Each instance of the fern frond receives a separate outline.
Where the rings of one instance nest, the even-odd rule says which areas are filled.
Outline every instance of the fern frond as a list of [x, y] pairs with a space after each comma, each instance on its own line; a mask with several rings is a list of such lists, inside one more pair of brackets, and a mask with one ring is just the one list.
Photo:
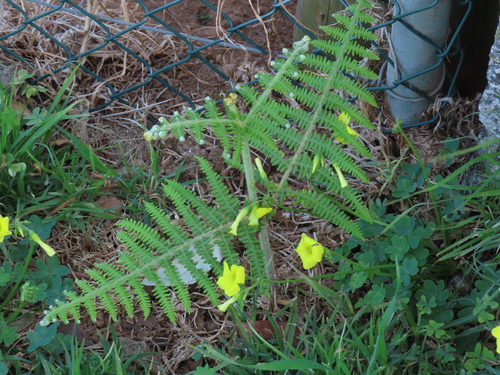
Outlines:
[[153, 254], [153, 249], [159, 249], [171, 247], [169, 243], [158, 231], [146, 224], [131, 220], [127, 219], [124, 219], [117, 224], [128, 232], [119, 232], [117, 237], [124, 236], [124, 240], [129, 237], [127, 233], [133, 234], [135, 238], [139, 237], [147, 246], [144, 250], [136, 254], [145, 257], [140, 261], [145, 261], [150, 260], [146, 258], [148, 254], [151, 255]]
[[[375, 59], [376, 55], [358, 41], [372, 41], [376, 37], [361, 25], [375, 20], [362, 11], [371, 4], [364, 0], [359, 1], [348, 8], [352, 15], [336, 14], [337, 26], [323, 28], [334, 40], [311, 42], [333, 56], [333, 60], [308, 54], [306, 42], [298, 42], [293, 50], [284, 52], [289, 58], [275, 63], [276, 72], [259, 74], [262, 88], [241, 87], [237, 89], [250, 110], [241, 112], [235, 103], [226, 102], [224, 112], [210, 99], [205, 102], [206, 112], [202, 115], [190, 109], [186, 113], [187, 119], [176, 113], [169, 119], [163, 119], [145, 135], [145, 139], [158, 139], [170, 132], [180, 139], [184, 138], [188, 128], [200, 144], [208, 125], [221, 143], [227, 163], [245, 172], [247, 178], [254, 176], [248, 143], [265, 154], [268, 159], [283, 175], [279, 183], [268, 181], [264, 185], [272, 189], [267, 196], [290, 200], [307, 208], [315, 215], [334, 223], [354, 236], [362, 237], [353, 217], [370, 220], [370, 216], [359, 194], [351, 187], [342, 188], [338, 176], [330, 166], [335, 164], [345, 173], [366, 182], [367, 176], [345, 151], [348, 146], [366, 158], [370, 152], [361, 141], [347, 132], [345, 123], [337, 118], [341, 114], [348, 116], [354, 124], [373, 129], [372, 123], [349, 100], [358, 99], [376, 106], [375, 100], [358, 79], [373, 79], [378, 77], [358, 59]], [[117, 235], [127, 249], [120, 253], [118, 266], [97, 265], [95, 270], [88, 271], [94, 282], [76, 281], [83, 294], [68, 293], [66, 302], [58, 302], [46, 312], [45, 325], [57, 318], [67, 321], [71, 314], [77, 320], [83, 305], [94, 320], [100, 304], [115, 320], [118, 316], [118, 306], [122, 305], [129, 316], [137, 302], [146, 315], [150, 313], [150, 297], [142, 283], [151, 281], [153, 294], [169, 318], [175, 322], [176, 312], [175, 299], [179, 300], [187, 311], [190, 307], [190, 295], [179, 271], [180, 265], [192, 276], [214, 304], [218, 303], [218, 291], [213, 280], [192, 260], [200, 258], [218, 276], [222, 272], [218, 256], [214, 256], [215, 246], [219, 246], [224, 259], [233, 264], [238, 264], [238, 253], [234, 248], [228, 229], [240, 210], [241, 201], [233, 196], [206, 160], [197, 158], [211, 188], [212, 198], [209, 204], [185, 187], [171, 180], [165, 184], [164, 191], [182, 219], [180, 224], [172, 220], [166, 212], [151, 202], [145, 202], [145, 207], [156, 226], [149, 226], [130, 220], [124, 220], [119, 224], [125, 229]], [[264, 254], [256, 235], [258, 228], [240, 224], [239, 238], [245, 247], [253, 277], [260, 277], [266, 274]], [[287, 182], [290, 175], [310, 181], [316, 190], [294, 190]], [[328, 165], [319, 167], [311, 177], [315, 155], [325, 157]], [[249, 201], [253, 204], [258, 201], [256, 189], [249, 182]], [[349, 146], [340, 145], [338, 139], [348, 140]], [[167, 278], [171, 288], [161, 284]]]
[[[131, 278], [128, 282], [129, 285], [134, 294], [138, 304], [145, 317], [146, 316], [149, 316], [151, 312], [151, 300], [148, 293], [144, 289], [142, 282], [139, 280]], [[123, 253], [120, 257], [125, 267], [127, 267], [127, 263], [123, 261]], [[131, 267], [127, 269], [132, 269]]]
[[154, 288], [153, 293], [162, 309], [166, 314], [170, 321], [175, 322], [176, 320], [176, 311], [173, 302], [172, 294], [168, 288], [162, 287], [164, 288]]
[[[229, 222], [234, 219], [234, 216], [228, 217], [214, 207], [208, 205], [191, 191], [177, 182], [169, 180], [166, 185], [169, 189], [164, 191], [168, 197], [169, 191], [173, 191], [185, 198], [186, 204], [189, 204], [207, 223], [212, 228], [225, 226]], [[214, 245], [216, 245], [220, 248], [224, 258], [232, 264], [236, 264], [238, 256], [231, 245], [232, 236], [226, 233], [227, 230], [214, 234]], [[210, 248], [209, 253], [213, 254]]]
[[[124, 227], [128, 228], [129, 233], [121, 232], [117, 235], [123, 243], [127, 245], [133, 255], [141, 260], [145, 264], [154, 262], [154, 266], [142, 271], [141, 274], [148, 280], [154, 282], [154, 288], [162, 288], [162, 282], [155, 271], [160, 264], [169, 275], [169, 279], [177, 293], [178, 297], [189, 311], [190, 302], [188, 290], [181, 280], [177, 270], [172, 264], [173, 253], [170, 251], [174, 246], [164, 239], [157, 236], [152, 236], [144, 235], [140, 230], [143, 226], [141, 223], [127, 222]], [[129, 254], [123, 253], [120, 260], [127, 265], [130, 272], [139, 269], [133, 265], [133, 257]], [[153, 250], [167, 258], [163, 261], [160, 256], [153, 257], [150, 254]], [[133, 233], [135, 238], [128, 234]], [[150, 245], [146, 247], [142, 245]]]
[[[47, 324], [55, 320], [67, 321], [70, 316], [76, 320], [80, 318], [80, 306], [85, 306], [91, 318], [96, 321], [98, 304], [116, 320], [118, 312], [117, 307], [123, 303], [129, 305], [129, 299], [131, 295], [140, 296], [140, 304], [146, 316], [151, 309], [142, 307], [149, 304], [149, 300], [142, 284], [142, 279], [146, 277], [154, 282], [153, 292], [160, 305], [170, 319], [175, 322], [175, 308], [170, 290], [163, 285], [156, 271], [160, 267], [165, 268], [173, 281], [176, 294], [186, 308], [190, 306], [189, 294], [185, 285], [178, 277], [176, 269], [172, 268], [172, 257], [182, 253], [187, 253], [191, 246], [200, 241], [213, 238], [216, 233], [227, 230], [227, 226], [218, 227], [204, 234], [177, 247], [165, 248], [163, 241], [152, 240], [148, 242], [160, 244], [161, 247], [151, 249], [145, 245], [148, 236], [140, 235], [142, 225], [128, 220], [126, 226], [131, 229], [132, 234], [125, 232], [118, 232], [119, 238], [125, 243], [130, 252], [120, 254], [119, 260], [126, 269], [114, 266], [112, 267], [105, 264], [96, 264], [96, 270], [87, 271], [93, 278], [96, 286], [84, 280], [77, 280], [76, 283], [82, 292], [79, 296], [74, 293], [67, 293], [67, 302], [59, 302], [46, 311], [43, 323]], [[218, 303], [214, 285], [211, 290], [206, 288], [213, 303]], [[145, 263], [135, 263], [134, 259], [144, 259]], [[152, 256], [152, 250], [162, 252], [158, 255]], [[127, 258], [125, 254], [130, 255], [131, 252], [135, 255]], [[204, 280], [204, 286], [208, 282]], [[130, 309], [126, 308], [128, 314]]]
[[255, 278], [262, 277], [266, 274], [265, 271], [265, 267], [264, 254], [259, 242], [255, 235], [255, 231], [252, 227], [246, 226], [242, 226], [239, 230], [239, 239], [245, 246], [245, 254], [249, 260], [250, 270], [250, 274]]
[[[92, 321], [95, 321], [97, 318], [97, 301], [94, 300], [94, 298], [87, 298], [82, 301], [82, 303], [85, 307]], [[80, 289], [84, 296], [93, 296], [94, 291], [95, 289], [93, 285], [88, 282], [84, 280], [76, 280], [75, 283]], [[69, 310], [71, 309], [72, 303], [70, 303], [77, 299], [75, 294], [67, 296], [70, 302], [66, 304], [71, 307], [67, 309]], [[73, 311], [72, 315], [75, 320], [79, 320], [80, 312]], [[64, 322], [68, 319], [66, 314], [66, 318], [62, 315], [58, 315], [56, 309], [56, 316]], [[65, 314], [64, 308], [60, 313]], [[50, 315], [47, 316], [50, 317]], [[51, 319], [54, 320], [54, 318]]]
[[325, 219], [342, 228], [352, 235], [361, 238], [363, 238], [361, 231], [355, 221], [349, 217], [328, 199], [324, 195], [314, 192], [306, 190], [301, 190], [297, 191], [288, 191], [290, 197], [295, 198], [296, 202], [301, 204], [312, 212], [316, 216]]
[[[186, 284], [182, 280], [180, 276], [178, 268], [172, 263], [172, 260], [163, 259], [158, 261], [158, 265], [159, 265], [166, 276], [167, 276], [172, 288], [175, 292], [180, 301], [187, 311], [190, 311], [191, 307], [191, 301], [188, 289]], [[180, 259], [184, 259], [187, 257], [193, 256], [189, 249], [178, 253], [175, 255]], [[155, 281], [155, 285], [152, 287], [155, 289], [165, 289], [165, 287], [161, 281], [161, 280]], [[171, 300], [167, 303], [170, 304]]]
[[[150, 202], [144, 202], [144, 205], [147, 211], [162, 230], [169, 237], [170, 241], [175, 244], [180, 245], [186, 242], [190, 239], [186, 232], [182, 228], [178, 227], [162, 209]], [[149, 241], [146, 237], [144, 241]]]
[[[343, 204], [351, 210], [353, 214], [368, 222], [372, 221], [369, 211], [362, 198], [355, 189], [350, 188], [341, 188], [337, 180], [332, 180], [331, 175], [331, 167], [328, 168], [322, 167], [318, 168], [314, 176], [314, 181], [326, 191], [330, 193], [333, 193], [341, 197]], [[334, 199], [329, 197], [326, 199]]]
[[200, 164], [200, 168], [204, 173], [212, 189], [212, 192], [218, 205], [222, 211], [224, 215], [235, 218], [238, 212], [239, 202], [232, 194], [230, 194], [226, 186], [222, 183], [219, 175], [213, 171], [209, 164], [205, 159], [198, 157], [196, 158]]
[[185, 224], [190, 228], [193, 235], [195, 236], [200, 235], [207, 232], [210, 228], [204, 224], [203, 220], [197, 215], [191, 211], [191, 207], [185, 203], [185, 196], [172, 189], [170, 189], [168, 185], [164, 185], [164, 191], [167, 197], [172, 200], [172, 201], [175, 206], [176, 210], [184, 220]]

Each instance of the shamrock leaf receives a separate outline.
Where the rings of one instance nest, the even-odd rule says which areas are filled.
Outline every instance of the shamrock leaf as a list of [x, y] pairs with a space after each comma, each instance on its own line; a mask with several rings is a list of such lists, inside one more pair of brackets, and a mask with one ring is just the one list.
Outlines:
[[46, 327], [38, 325], [35, 326], [35, 330], [27, 333], [27, 337], [31, 343], [27, 349], [28, 352], [32, 352], [38, 348], [45, 345], [49, 344], [53, 340], [56, 335], [57, 328], [60, 322], [58, 322]]

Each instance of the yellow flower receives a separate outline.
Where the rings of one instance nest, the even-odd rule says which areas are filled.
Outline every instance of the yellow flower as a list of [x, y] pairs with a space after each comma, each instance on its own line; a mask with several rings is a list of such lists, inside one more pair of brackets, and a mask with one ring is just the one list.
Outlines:
[[239, 224], [244, 217], [248, 214], [250, 208], [246, 207], [240, 211], [237, 216], [235, 220], [231, 226], [230, 229], [229, 233], [234, 234], [232, 235], [237, 236], [237, 229]]
[[240, 291], [240, 284], [245, 284], [245, 271], [244, 267], [236, 265], [228, 266], [227, 262], [224, 261], [224, 268], [223, 275], [218, 279], [217, 284], [224, 292], [227, 296], [232, 297]]
[[259, 172], [260, 176], [263, 180], [267, 180], [268, 177], [263, 168], [263, 166], [262, 162], [260, 158], [255, 158], [255, 163]]
[[344, 188], [348, 186], [348, 183], [345, 178], [342, 172], [337, 163], [333, 164], [334, 167], [336, 172], [338, 175], [341, 187], [342, 188]]
[[313, 166], [312, 171], [313, 175], [316, 169], [317, 169], [318, 165], [325, 166], [325, 160], [323, 156], [315, 155], [315, 156], [313, 160]]
[[260, 208], [256, 205], [251, 206], [251, 212], [249, 207], [246, 207], [241, 210], [232, 224], [229, 232], [235, 236], [237, 236], [237, 231], [239, 223], [250, 213], [249, 222], [249, 226], [258, 226], [258, 220], [263, 216], [272, 211], [272, 208]]
[[36, 233], [30, 231], [27, 238], [37, 243], [47, 254], [50, 257], [55, 255], [55, 250], [51, 247], [43, 242], [40, 238]]
[[309, 269], [313, 267], [322, 260], [324, 250], [323, 246], [314, 240], [303, 233], [301, 240], [297, 246], [296, 250], [300, 257], [303, 264], [304, 269]]
[[223, 101], [226, 106], [230, 107], [230, 108], [235, 106], [236, 100], [238, 99], [238, 95], [235, 93], [230, 93]]
[[250, 214], [249, 222], [248, 226], [257, 226], [258, 224], [258, 219], [272, 211], [272, 208], [260, 208], [256, 205], [253, 205]]
[[491, 331], [493, 336], [496, 338], [497, 352], [498, 353], [500, 354], [500, 326], [497, 326]]
[[11, 235], [12, 233], [9, 229], [9, 218], [0, 216], [0, 243], [3, 242], [5, 236]]
[[[349, 134], [357, 137], [359, 134], [350, 127], [349, 124], [351, 118], [347, 113], [343, 112], [338, 116], [338, 120], [343, 123], [346, 127], [346, 130]], [[341, 143], [343, 144], [347, 144], [348, 143], [345, 139], [341, 137], [337, 137], [336, 140]]]

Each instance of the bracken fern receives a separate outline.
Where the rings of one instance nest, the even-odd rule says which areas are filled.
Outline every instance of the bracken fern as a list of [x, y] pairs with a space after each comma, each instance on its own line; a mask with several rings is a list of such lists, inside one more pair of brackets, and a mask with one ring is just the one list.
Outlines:
[[[258, 204], [262, 207], [297, 206], [340, 227], [353, 236], [361, 237], [361, 232], [354, 220], [359, 217], [369, 222], [370, 216], [357, 191], [350, 186], [341, 186], [340, 175], [333, 173], [332, 165], [356, 179], [367, 182], [365, 173], [345, 151], [340, 139], [363, 157], [370, 157], [369, 151], [359, 138], [348, 132], [345, 122], [338, 118], [341, 113], [360, 126], [372, 128], [372, 124], [348, 98], [355, 98], [376, 106], [373, 96], [353, 77], [378, 78], [361, 61], [378, 58], [358, 40], [374, 40], [375, 36], [362, 27], [362, 23], [373, 23], [374, 19], [362, 11], [371, 4], [361, 0], [348, 8], [350, 15], [336, 14], [337, 26], [322, 28], [332, 39], [311, 42], [334, 59], [308, 53], [308, 40], [296, 42], [292, 51], [284, 50], [287, 60], [274, 61], [275, 73], [258, 73], [260, 88], [246, 86], [236, 87], [244, 102], [244, 107], [233, 93], [226, 98], [222, 109], [211, 99], [206, 100], [203, 114], [189, 109], [184, 116], [177, 113], [169, 120], [164, 118], [144, 135], [147, 140], [162, 138], [171, 132], [182, 141], [190, 132], [200, 144], [208, 127], [218, 139], [223, 149], [226, 162], [244, 173], [247, 185], [247, 206]], [[227, 231], [242, 207], [241, 202], [229, 192], [218, 174], [211, 169], [207, 161], [197, 158], [211, 188], [212, 203], [208, 204], [190, 190], [176, 182], [170, 181], [164, 185], [165, 195], [170, 199], [182, 221], [174, 222], [166, 212], [151, 202], [144, 204], [157, 226], [151, 227], [125, 218], [119, 225], [125, 230], [117, 234], [128, 250], [119, 253], [119, 265], [97, 264], [95, 270], [88, 271], [94, 282], [76, 281], [82, 294], [68, 294], [68, 301], [61, 302], [47, 310], [44, 324], [56, 319], [67, 320], [72, 316], [78, 320], [81, 305], [85, 306], [91, 317], [95, 320], [98, 303], [116, 320], [118, 315], [117, 305], [122, 305], [129, 316], [133, 314], [134, 298], [147, 316], [150, 311], [150, 298], [143, 284], [145, 278], [153, 283], [153, 294], [171, 320], [175, 320], [175, 302], [177, 298], [188, 311], [190, 307], [189, 291], [173, 262], [174, 258], [191, 273], [212, 303], [219, 304], [219, 293], [211, 277], [191, 260], [198, 255], [211, 267], [216, 277], [222, 273], [220, 262], [214, 254], [214, 246], [218, 247], [223, 258], [230, 264], [238, 263], [239, 253], [233, 245], [233, 236]], [[260, 223], [260, 227], [238, 226], [238, 238], [244, 246], [250, 266], [250, 273], [254, 278], [273, 277], [273, 267], [266, 224]], [[250, 147], [259, 150], [280, 173], [280, 181], [271, 181], [256, 170], [250, 157]], [[305, 189], [295, 189], [288, 184], [290, 176], [307, 181]], [[161, 267], [167, 275], [173, 288], [165, 287], [158, 272]], [[256, 189], [256, 182], [261, 183], [266, 192]], [[325, 165], [318, 165], [318, 158], [328, 161]]]

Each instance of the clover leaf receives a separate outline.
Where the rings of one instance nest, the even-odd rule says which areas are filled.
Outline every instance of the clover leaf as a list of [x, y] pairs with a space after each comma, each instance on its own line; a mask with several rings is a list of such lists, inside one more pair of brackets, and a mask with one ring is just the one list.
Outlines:
[[10, 346], [13, 342], [19, 338], [19, 334], [16, 331], [16, 327], [8, 325], [0, 315], [0, 344], [3, 342], [5, 345]]
[[38, 348], [45, 345], [49, 344], [55, 337], [57, 332], [57, 327], [59, 326], [59, 322], [58, 322], [46, 327], [38, 325], [35, 326], [35, 330], [28, 332], [26, 336], [31, 343], [27, 349], [28, 352], [32, 352]]

